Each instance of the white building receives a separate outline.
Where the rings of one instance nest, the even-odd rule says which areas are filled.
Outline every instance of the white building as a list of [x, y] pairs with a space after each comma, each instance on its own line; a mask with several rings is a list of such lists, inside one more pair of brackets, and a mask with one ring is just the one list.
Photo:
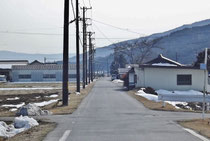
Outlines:
[[12, 79], [12, 75], [11, 70], [13, 65], [28, 65], [28, 61], [26, 60], [0, 60], [0, 75], [2, 75], [6, 76], [6, 80], [9, 81], [13, 80]]
[[204, 71], [197, 67], [187, 66], [185, 66], [175, 61], [169, 59], [160, 55], [159, 57], [143, 65], [139, 65], [139, 67], [135, 67], [134, 69], [134, 73], [136, 78], [135, 87], [151, 87], [155, 89], [155, 90], [159, 89], [174, 90], [194, 90], [203, 91], [204, 87], [204, 80], [207, 84], [207, 91], [210, 92], [210, 86], [208, 82], [208, 72], [206, 72], [206, 76], [204, 72]]
[[[24, 66], [20, 65], [16, 65], [12, 66], [12, 81], [15, 82], [41, 82], [58, 81], [62, 81], [63, 64], [53, 64], [41, 63], [37, 61], [35, 61], [27, 65]], [[69, 81], [76, 81], [76, 64], [69, 64]], [[80, 80], [82, 80], [82, 71], [80, 71]]]

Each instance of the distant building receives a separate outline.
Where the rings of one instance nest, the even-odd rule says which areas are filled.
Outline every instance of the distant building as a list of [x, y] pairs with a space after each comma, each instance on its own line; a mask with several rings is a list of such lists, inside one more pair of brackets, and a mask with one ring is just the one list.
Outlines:
[[6, 76], [4, 75], [0, 75], [0, 82], [6, 82], [7, 80], [6, 81]]
[[12, 79], [12, 74], [11, 70], [13, 65], [22, 65], [20, 66], [24, 65], [28, 65], [29, 62], [26, 60], [0, 60], [0, 75], [2, 75], [6, 76], [6, 80], [9, 81], [13, 80]]
[[[35, 61], [29, 64], [24, 66], [22, 65], [16, 65], [12, 66], [12, 81], [15, 82], [43, 82], [58, 81], [62, 81], [63, 64], [49, 63], [42, 63], [36, 60]], [[74, 64], [69, 64], [69, 81], [76, 81], [76, 65]], [[82, 71], [80, 71], [80, 80], [82, 80]], [[81, 66], [80, 69], [82, 69]]]
[[206, 79], [207, 87], [207, 91], [210, 92], [210, 85], [208, 82], [208, 73], [206, 73], [206, 78], [204, 78], [204, 70], [200, 69], [199, 67], [187, 66], [184, 65], [165, 57], [161, 55], [159, 55], [159, 57], [137, 67], [133, 67], [133, 71], [129, 71], [132, 75], [127, 74], [130, 76], [135, 77], [128, 83], [131, 83], [135, 82], [135, 87], [151, 87], [155, 89], [177, 90], [194, 90], [203, 91], [204, 85], [204, 79]]

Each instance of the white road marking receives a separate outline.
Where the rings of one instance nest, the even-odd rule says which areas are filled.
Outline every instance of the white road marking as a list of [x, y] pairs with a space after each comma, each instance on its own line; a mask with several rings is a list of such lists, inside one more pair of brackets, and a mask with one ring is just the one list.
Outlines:
[[205, 137], [201, 135], [200, 135], [194, 131], [190, 129], [184, 128], [183, 127], [184, 130], [197, 137], [203, 141], [208, 141], [210, 140]]
[[71, 130], [66, 130], [63, 135], [59, 140], [60, 141], [66, 141], [66, 140], [71, 132]]

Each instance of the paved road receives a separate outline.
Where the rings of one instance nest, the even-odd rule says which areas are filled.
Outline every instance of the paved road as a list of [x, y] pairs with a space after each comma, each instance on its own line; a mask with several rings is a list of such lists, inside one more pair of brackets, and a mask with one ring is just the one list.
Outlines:
[[199, 114], [187, 113], [179, 112], [166, 112], [152, 111], [147, 109], [139, 102], [122, 91], [120, 86], [111, 82], [106, 79], [102, 79], [97, 82], [89, 95], [85, 99], [81, 104], [77, 111], [75, 111], [72, 115], [62, 116], [54, 116], [50, 119], [59, 123], [56, 129], [50, 133], [48, 135], [45, 139], [45, 141], [58, 141], [62, 137], [65, 132], [68, 141], [199, 141], [199, 139], [186, 131], [181, 127], [174, 122], [175, 120], [196, 118], [200, 118], [202, 116]]

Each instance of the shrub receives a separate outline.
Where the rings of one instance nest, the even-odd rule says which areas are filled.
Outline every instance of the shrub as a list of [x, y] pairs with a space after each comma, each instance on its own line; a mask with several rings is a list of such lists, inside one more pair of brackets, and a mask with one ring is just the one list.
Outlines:
[[146, 87], [143, 91], [146, 93], [157, 95], [158, 95], [153, 88], [149, 87]]

